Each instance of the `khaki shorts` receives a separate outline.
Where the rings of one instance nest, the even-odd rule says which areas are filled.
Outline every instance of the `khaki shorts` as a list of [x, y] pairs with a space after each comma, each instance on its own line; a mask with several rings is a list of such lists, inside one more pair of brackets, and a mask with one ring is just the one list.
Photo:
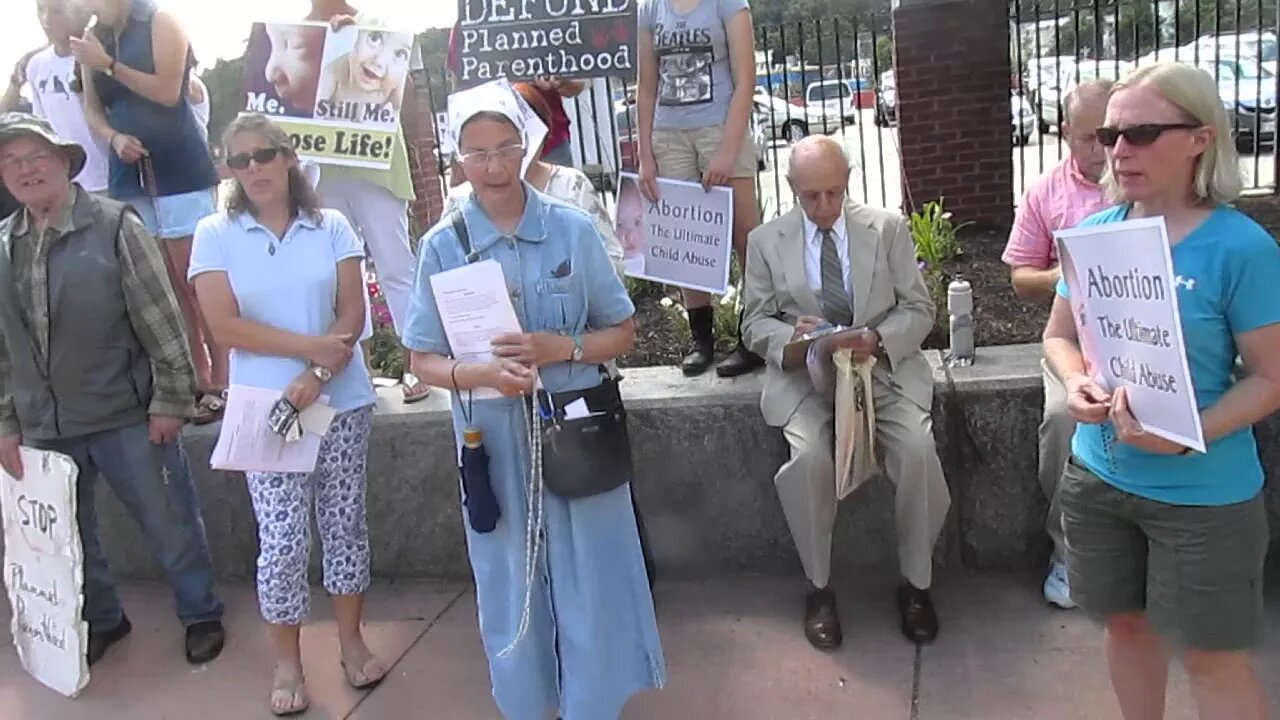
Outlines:
[[[719, 148], [723, 135], [723, 128], [718, 126], [680, 130], [674, 129], [652, 130], [652, 146], [659, 177], [692, 182], [699, 182], [708, 168], [712, 158]], [[730, 172], [732, 178], [756, 178], [758, 168], [755, 144], [751, 137], [746, 137]]]
[[1072, 599], [1099, 620], [1115, 614], [1143, 612], [1154, 630], [1182, 647], [1207, 651], [1234, 651], [1250, 649], [1257, 643], [1263, 622], [1263, 567], [1269, 539], [1268, 521], [1261, 493], [1249, 501], [1225, 506], [1177, 506], [1128, 494], [1106, 483], [1072, 457], [1068, 462], [1059, 488]]

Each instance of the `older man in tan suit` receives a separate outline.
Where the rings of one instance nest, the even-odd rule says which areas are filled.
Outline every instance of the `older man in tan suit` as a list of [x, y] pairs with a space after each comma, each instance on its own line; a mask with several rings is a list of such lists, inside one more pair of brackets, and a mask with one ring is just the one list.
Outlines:
[[834, 408], [831, 398], [817, 394], [804, 367], [783, 368], [784, 346], [821, 323], [867, 328], [869, 332], [846, 343], [855, 359], [877, 356], [872, 383], [877, 443], [883, 450], [885, 471], [896, 487], [895, 513], [901, 580], [896, 591], [902, 631], [911, 642], [931, 642], [939, 626], [930, 596], [933, 549], [951, 502], [931, 432], [932, 372], [920, 349], [933, 324], [935, 310], [920, 272], [908, 223], [898, 214], [849, 202], [846, 191], [852, 167], [841, 145], [826, 136], [807, 139], [793, 147], [787, 178], [800, 206], [751, 233], [746, 267], [744, 337], [749, 348], [767, 359], [767, 372], [761, 404], [765, 421], [782, 428], [791, 450], [791, 459], [778, 470], [774, 482], [811, 588], [806, 598], [805, 637], [818, 649], [833, 649], [843, 642], [835, 596], [829, 587], [831, 544], [836, 511], [833, 424]]

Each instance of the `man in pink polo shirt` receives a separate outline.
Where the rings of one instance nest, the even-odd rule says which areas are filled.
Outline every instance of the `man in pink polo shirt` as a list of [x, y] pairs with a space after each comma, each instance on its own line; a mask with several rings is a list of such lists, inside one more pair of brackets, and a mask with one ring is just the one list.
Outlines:
[[[1104, 123], [1107, 99], [1113, 83], [1101, 80], [1081, 84], [1064, 98], [1062, 136], [1071, 152], [1055, 167], [1033, 183], [1019, 207], [1002, 260], [1011, 267], [1011, 281], [1017, 297], [1035, 304], [1051, 304], [1060, 273], [1052, 231], [1076, 226], [1083, 219], [1109, 206], [1098, 183], [1106, 166], [1106, 155], [1094, 132]], [[1073, 607], [1065, 564], [1061, 513], [1055, 494], [1069, 454], [1075, 424], [1068, 412], [1065, 387], [1043, 360], [1044, 412], [1039, 431], [1039, 481], [1050, 504], [1046, 527], [1054, 546], [1049, 572], [1042, 588], [1047, 602], [1067, 610]]]

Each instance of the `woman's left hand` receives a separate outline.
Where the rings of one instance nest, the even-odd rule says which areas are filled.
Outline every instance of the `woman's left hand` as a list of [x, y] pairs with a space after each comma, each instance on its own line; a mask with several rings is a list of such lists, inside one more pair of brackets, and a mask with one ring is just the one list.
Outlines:
[[332, 31], [336, 32], [347, 26], [354, 25], [356, 21], [354, 16], [347, 14], [339, 14], [330, 18], [329, 23]]
[[1111, 419], [1115, 428], [1118, 440], [1126, 444], [1153, 454], [1166, 455], [1178, 455], [1185, 451], [1185, 446], [1146, 432], [1133, 415], [1128, 406], [1127, 387], [1121, 387], [1112, 394]]
[[316, 402], [322, 389], [322, 384], [318, 378], [308, 370], [296, 377], [284, 391], [284, 396], [298, 411], [302, 411]]
[[93, 32], [86, 32], [83, 38], [70, 37], [70, 41], [72, 53], [80, 64], [96, 70], [104, 70], [111, 65], [113, 58], [109, 55], [100, 41]]
[[734, 158], [721, 149], [714, 154], [707, 170], [703, 175], [702, 182], [703, 189], [708, 191], [713, 187], [726, 185], [730, 182]]
[[499, 357], [514, 360], [531, 367], [541, 367], [549, 364], [568, 361], [572, 350], [566, 348], [566, 342], [570, 340], [563, 336], [544, 333], [512, 333], [499, 336], [492, 341], [493, 353]]

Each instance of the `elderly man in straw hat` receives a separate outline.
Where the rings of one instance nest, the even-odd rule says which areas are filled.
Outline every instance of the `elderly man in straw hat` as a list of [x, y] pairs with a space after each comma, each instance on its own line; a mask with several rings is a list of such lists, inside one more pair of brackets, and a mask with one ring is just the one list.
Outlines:
[[223, 647], [222, 604], [213, 592], [211, 564], [198, 499], [179, 440], [186, 418], [194, 411], [195, 380], [182, 319], [158, 243], [148, 234], [137, 215], [120, 203], [91, 194], [72, 181], [85, 165], [86, 153], [80, 145], [58, 138], [47, 122], [27, 114], [0, 114], [0, 179], [23, 207], [0, 224], [0, 466], [13, 477], [22, 480], [21, 445], [65, 453], [78, 464], [77, 517], [84, 553], [84, 620], [89, 624], [88, 663], [92, 665], [132, 630], [118, 597], [96, 529], [94, 484], [101, 475], [137, 522], [173, 587], [179, 617], [186, 627], [186, 660], [196, 665], [215, 659]]

